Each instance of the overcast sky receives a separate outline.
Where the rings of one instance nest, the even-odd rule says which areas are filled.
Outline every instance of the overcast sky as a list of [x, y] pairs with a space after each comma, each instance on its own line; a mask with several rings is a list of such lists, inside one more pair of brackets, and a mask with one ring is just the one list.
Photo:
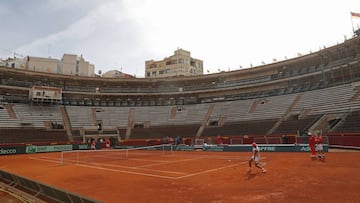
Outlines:
[[165, 57], [172, 55], [177, 48], [182, 48], [191, 52], [191, 57], [204, 60], [204, 73], [215, 73], [219, 70], [237, 70], [241, 67], [258, 66], [263, 62], [270, 63], [275, 59], [284, 60], [285, 56], [289, 58], [296, 57], [298, 53], [306, 54], [312, 51], [318, 51], [321, 47], [335, 45], [352, 36], [352, 23], [356, 29], [360, 24], [360, 18], [351, 18], [350, 11], [360, 13], [360, 0], [254, 0], [248, 1], [238, 0], [57, 0], [0, 0], [0, 55], [3, 59], [16, 54], [24, 56], [50, 57], [60, 59], [64, 53], [81, 55], [96, 67], [96, 72], [100, 71], [104, 72], [116, 69], [140, 77], [145, 77], [145, 60], [161, 60]]

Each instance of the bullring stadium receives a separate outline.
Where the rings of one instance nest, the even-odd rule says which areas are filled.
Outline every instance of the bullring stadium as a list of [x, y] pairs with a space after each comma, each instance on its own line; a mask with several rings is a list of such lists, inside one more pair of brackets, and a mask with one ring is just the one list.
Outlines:
[[[188, 185], [176, 181], [191, 177], [205, 176], [218, 181], [214, 176], [222, 170], [238, 170], [236, 174], [242, 173], [239, 167], [246, 169], [245, 152], [250, 151], [249, 144], [256, 142], [266, 158], [269, 169], [275, 165], [277, 153], [292, 153], [310, 163], [307, 142], [307, 132], [323, 134], [327, 153], [333, 149], [360, 149], [360, 36], [355, 36], [336, 45], [294, 58], [265, 65], [244, 69], [198, 76], [155, 78], [111, 78], [71, 76], [37, 72], [6, 67], [0, 67], [0, 122], [2, 170], [1, 174], [3, 189], [30, 202], [115, 202], [101, 192], [110, 190], [117, 186], [108, 186], [104, 190], [99, 182], [93, 185], [100, 190], [90, 189], [85, 192], [72, 189], [80, 187], [63, 176], [58, 180], [43, 176], [44, 168], [53, 170], [61, 168], [63, 174], [71, 167], [83, 167], [88, 164], [90, 173], [80, 168], [78, 174], [89, 175], [106, 173], [106, 176], [117, 177], [111, 173], [121, 174], [117, 184], [136, 182], [152, 187], [160, 187], [162, 192], [172, 184], [185, 191], [180, 194], [194, 194], [186, 191], [194, 182]], [[31, 175], [32, 168], [21, 170], [25, 165], [10, 164], [19, 157], [33, 160], [28, 164], [41, 165], [36, 162], [52, 163]], [[139, 172], [140, 166], [133, 163], [142, 159], [153, 165], [167, 161], [167, 166]], [[202, 163], [198, 160], [188, 165], [177, 165], [170, 167], [174, 160], [195, 158], [200, 159], [208, 156], [216, 156]], [[173, 182], [161, 182], [161, 186], [153, 186], [150, 180], [139, 180], [134, 174], [148, 178], [166, 179]], [[203, 191], [197, 194], [199, 202], [207, 202], [219, 198]], [[333, 152], [341, 160], [345, 155], [358, 162], [358, 155]], [[96, 152], [106, 154], [90, 154], [90, 139], [96, 140]], [[215, 164], [216, 171], [210, 165], [197, 171], [189, 165], [205, 165], [210, 163]], [[154, 202], [156, 198], [150, 199], [133, 197], [134, 202]], [[359, 175], [353, 174], [353, 188], [359, 187]], [[158, 202], [167, 202], [172, 200], [157, 194]], [[130, 201], [128, 197], [121, 192], [115, 198]], [[348, 196], [350, 201], [360, 198], [356, 192]], [[111, 140], [111, 149], [105, 149], [105, 139]], [[129, 168], [118, 171], [114, 165], [125, 165]], [[131, 158], [132, 150], [138, 148], [142, 151]], [[180, 202], [191, 201], [185, 197], [172, 199]], [[292, 194], [305, 202], [306, 196]], [[325, 194], [320, 197], [331, 200], [332, 196]], [[336, 163], [331, 158], [331, 151], [327, 162]], [[181, 137], [181, 143], [174, 143], [177, 137]], [[183, 168], [183, 171], [175, 173], [175, 168]], [[72, 161], [66, 160], [66, 156], [72, 157]], [[145, 195], [149, 195], [146, 189], [142, 189]], [[268, 196], [272, 201], [277, 200], [272, 196]], [[72, 177], [71, 178], [78, 182], [82, 180]], [[197, 202], [195, 197], [190, 195], [191, 199]], [[270, 172], [263, 177], [271, 177]], [[158, 158], [167, 155], [171, 158]], [[281, 201], [287, 197], [279, 196]], [[10, 165], [15, 165], [15, 169], [11, 169]], [[253, 181], [261, 175], [255, 175]], [[64, 180], [64, 184], [55, 184]], [[126, 186], [119, 186], [125, 191]], [[350, 166], [350, 170], [358, 168]], [[225, 179], [231, 177], [223, 175]], [[82, 183], [86, 186], [87, 180]]]

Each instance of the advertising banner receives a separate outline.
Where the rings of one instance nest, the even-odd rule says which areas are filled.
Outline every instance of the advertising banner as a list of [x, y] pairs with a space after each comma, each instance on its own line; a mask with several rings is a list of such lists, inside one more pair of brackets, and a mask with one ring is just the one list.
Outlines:
[[31, 145], [33, 146], [26, 146], [26, 153], [32, 153], [49, 152], [65, 151], [69, 151], [73, 149], [73, 146], [71, 145], [51, 145], [41, 146], [37, 146]]
[[0, 147], [0, 155], [8, 155], [21, 154], [25, 154], [25, 146], [7, 146], [5, 147]]

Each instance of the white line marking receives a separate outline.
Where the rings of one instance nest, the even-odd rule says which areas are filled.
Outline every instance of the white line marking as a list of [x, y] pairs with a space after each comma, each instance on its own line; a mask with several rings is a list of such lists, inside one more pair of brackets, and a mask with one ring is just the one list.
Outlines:
[[[249, 162], [247, 161], [246, 161], [235, 164], [225, 166], [211, 169], [195, 173], [188, 174], [187, 173], [170, 171], [154, 170], [146, 168], [132, 167], [120, 166], [116, 165], [97, 163], [91, 162], [87, 162], [75, 160], [74, 159], [74, 163], [78, 162], [82, 162], [87, 164], [91, 164], [102, 165], [111, 167], [122, 168], [141, 170], [150, 171], [162, 172], [172, 174], [186, 174], [188, 175], [185, 175], [177, 177], [165, 176], [146, 173], [137, 172], [125, 170], [114, 169], [103, 167], [93, 166], [81, 164], [74, 164], [77, 166], [90, 168], [109, 171], [120, 172], [131, 174], [153, 177], [155, 177], [176, 180], [203, 174], [212, 172], [224, 169], [233, 167], [247, 163]], [[30, 157], [28, 158], [33, 159], [40, 160], [55, 163], [60, 163], [60, 160], [60, 159], [55, 158], [51, 157], [42, 157], [38, 158], [34, 157]], [[204, 158], [206, 157], [196, 157], [198, 158], [181, 160], [180, 161], [189, 161]], [[170, 163], [175, 163], [179, 161], [173, 161], [173, 162]], [[59, 160], [59, 161], [53, 161], [55, 160]]]
[[171, 171], [159, 170], [146, 168], [136, 167], [131, 167], [115, 165], [110, 164], [98, 163], [91, 163], [94, 164], [104, 166], [119, 168], [133, 169], [138, 170], [148, 171], [159, 172], [173, 174], [177, 174], [181, 175], [186, 174], [188, 173], [181, 172]]
[[[72, 162], [76, 165], [88, 164], [104, 166], [117, 168], [121, 168], [130, 169], [147, 171], [160, 172], [164, 173], [182, 175], [186, 174], [188, 173], [172, 171], [159, 170], [146, 168], [138, 167], [132, 167], [117, 165], [109, 164], [94, 162], [88, 162], [84, 161], [72, 160], [67, 159], [68, 162]], [[59, 160], [54, 158], [49, 157], [45, 157], [35, 158], [30, 157], [30, 159], [34, 159], [44, 161], [56, 163], [58, 163], [61, 161], [54, 161], [50, 159], [52, 159]], [[81, 164], [76, 164], [78, 163], [83, 163]]]
[[161, 165], [169, 164], [173, 163], [177, 163], [182, 162], [191, 161], [203, 158], [201, 157], [198, 158], [188, 159], [179, 160], [175, 161], [169, 161], [161, 163], [157, 163], [145, 165], [139, 166], [137, 167], [147, 167]]
[[75, 165], [83, 167], [98, 169], [103, 170], [105, 170], [119, 172], [127, 173], [132, 174], [145, 176], [154, 177], [169, 179], [178, 179], [175, 177], [165, 176], [150, 174], [146, 173], [142, 173], [130, 171], [123, 170], [113, 169], [106, 168], [93, 166], [78, 164]]
[[241, 162], [239, 163], [226, 166], [212, 169], [196, 173], [189, 174], [184, 176], [177, 177], [176, 179], [180, 179], [189, 177], [202, 174], [216, 171], [221, 170], [227, 168], [233, 167], [247, 163], [249, 162], [245, 161], [243, 162]]
[[55, 159], [59, 161], [51, 160], [50, 158], [42, 157], [39, 158], [35, 157], [29, 157], [29, 159], [39, 160], [44, 161], [55, 163], [59, 164], [60, 166], [60, 159]]

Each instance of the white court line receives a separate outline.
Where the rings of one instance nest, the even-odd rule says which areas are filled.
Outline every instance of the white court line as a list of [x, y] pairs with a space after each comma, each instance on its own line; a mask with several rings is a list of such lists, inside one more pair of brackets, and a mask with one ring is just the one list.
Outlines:
[[[67, 159], [67, 161], [74, 162], [74, 165], [82, 165], [86, 163], [87, 164], [97, 165], [110, 167], [119, 168], [131, 169], [156, 172], [160, 172], [164, 173], [181, 175], [188, 174], [183, 172], [169, 171], [161, 170], [151, 169], [139, 167], [130, 167], [118, 165], [108, 164], [101, 163], [95, 162], [88, 162], [84, 161], [72, 160]], [[42, 157], [38, 158], [30, 157], [30, 159], [32, 159], [44, 161], [56, 163], [58, 163], [60, 162], [60, 159], [58, 159], [50, 157]], [[52, 161], [54, 160], [59, 160], [59, 161]], [[76, 164], [78, 163], [83, 163], [81, 164]]]
[[[75, 164], [80, 162], [81, 163], [87, 163], [97, 165], [107, 166], [112, 167], [121, 168], [132, 169], [149, 171], [160, 172], [172, 174], [177, 174], [181, 175], [188, 174], [183, 172], [170, 171], [158, 170], [146, 168], [145, 167], [155, 166], [159, 165], [163, 165], [171, 163], [176, 163], [180, 162], [196, 160], [196, 159], [200, 159], [201, 157], [198, 158], [190, 159], [179, 160], [177, 161], [170, 161], [166, 162], [164, 161], [161, 163], [151, 164], [133, 167], [132, 167], [117, 165], [108, 164], [95, 162], [91, 162], [81, 161], [72, 159], [68, 159], [66, 160], [72, 162]], [[51, 157], [44, 157], [36, 158], [29, 157], [32, 159], [34, 159], [46, 161], [56, 163], [60, 163], [60, 159], [55, 158]], [[58, 162], [51, 160], [59, 160]], [[138, 160], [143, 160], [141, 159], [135, 159]], [[145, 160], [148, 161], [150, 160]]]
[[245, 162], [241, 162], [239, 163], [226, 166], [212, 169], [196, 173], [194, 173], [182, 176], [175, 178], [176, 179], [181, 179], [193, 176], [202, 174], [216, 171], [221, 170], [227, 168], [233, 167], [247, 163], [249, 162], [247, 161], [243, 161]]
[[187, 161], [191, 161], [203, 158], [201, 157], [195, 157], [197, 158], [189, 159], [185, 159], [173, 161], [170, 161], [161, 163], [157, 163], [145, 165], [139, 166], [137, 167], [146, 167], [155, 166], [168, 164], [175, 163], [183, 162]]
[[112, 169], [100, 167], [85, 165], [80, 164], [76, 164], [76, 166], [84, 167], [88, 168], [92, 168], [101, 170], [105, 170], [117, 172], [121, 172], [131, 174], [140, 175], [144, 176], [155, 177], [169, 179], [177, 179], [176, 177], [166, 176], [157, 175], [145, 173], [136, 172], [123, 170], [116, 169]]
[[98, 169], [102, 170], [106, 170], [120, 172], [132, 174], [141, 175], [146, 176], [163, 178], [167, 179], [171, 179], [176, 180], [185, 178], [193, 176], [202, 174], [216, 171], [221, 170], [227, 168], [233, 167], [247, 163], [248, 163], [247, 161], [245, 162], [243, 162], [226, 166], [212, 169], [196, 173], [189, 174], [182, 176], [178, 177], [174, 177], [157, 175], [152, 174], [135, 172], [122, 170], [105, 168], [101, 167], [90, 166], [88, 165], [77, 164], [75, 165], [79, 166]]
[[[131, 167], [121, 166], [109, 164], [97, 163], [93, 163], [96, 165], [106, 166], [110, 167], [121, 168], [132, 169], [148, 171], [159, 172], [173, 174], [183, 175], [188, 173], [181, 172], [171, 171], [160, 170], [152, 169], [151, 169], [139, 167]], [[86, 161], [85, 163], [87, 163]]]
[[[60, 159], [51, 158], [50, 160], [50, 157], [39, 157], [41, 158], [37, 157], [29, 157], [29, 159], [38, 160], [49, 162], [60, 164]], [[59, 161], [54, 161], [57, 160]]]
[[[239, 163], [221, 167], [211, 169], [203, 171], [197, 173], [193, 173], [177, 177], [165, 176], [138, 172], [123, 170], [100, 167], [96, 166], [92, 166], [80, 164], [74, 164], [77, 166], [91, 168], [102, 170], [112, 171], [138, 175], [161, 178], [170, 179], [176, 180], [203, 174], [220, 170], [233, 167], [247, 163], [248, 163], [248, 161], [244, 161]], [[51, 162], [60, 163], [50, 160], [45, 160], [48, 159], [55, 159], [51, 157], [41, 157], [44, 159], [38, 158], [33, 158], [31, 157], [29, 158], [36, 159]], [[135, 167], [126, 167], [114, 165], [111, 166], [116, 167], [120, 167], [131, 169], [138, 169]], [[161, 172], [170, 173], [176, 173], [178, 172], [168, 171], [163, 171]], [[140, 168], [147, 171], [150, 171], [150, 169], [144, 168]], [[91, 163], [94, 164], [98, 164], [99, 166], [99, 163]], [[88, 162], [84, 162], [88, 164], [90, 163]], [[181, 174], [185, 174], [187, 173], [183, 173]]]

